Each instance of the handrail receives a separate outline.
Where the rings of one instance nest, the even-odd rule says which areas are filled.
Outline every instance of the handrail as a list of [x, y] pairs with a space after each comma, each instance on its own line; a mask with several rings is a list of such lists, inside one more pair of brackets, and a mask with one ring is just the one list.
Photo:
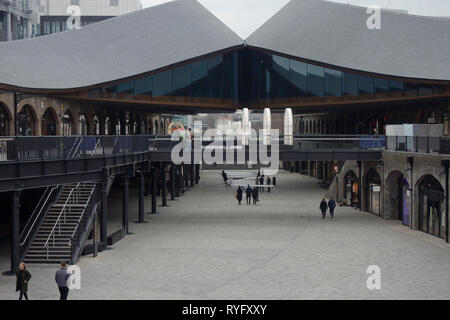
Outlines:
[[76, 136], [76, 138], [69, 151], [67, 155], [67, 159], [68, 158], [72, 157], [70, 156], [72, 152], [72, 151], [76, 144], [79, 138], [79, 136]]
[[54, 232], [56, 227], [59, 223], [61, 217], [69, 201], [74, 190], [76, 190], [80, 185], [80, 183], [79, 183], [73, 188], [72, 188], [66, 201], [51, 231], [47, 240], [44, 245], [47, 249], [47, 256], [48, 254], [48, 243], [50, 239], [52, 236], [52, 234], [54, 239]]
[[[80, 217], [74, 230], [69, 241], [69, 245], [73, 244], [72, 243], [73, 238], [76, 232], [77, 231], [81, 221], [84, 216], [84, 212]], [[91, 200], [93, 194], [97, 187], [97, 183], [92, 189], [87, 202], [86, 203], [86, 208], [87, 208]]]
[[[47, 198], [46, 199], [42, 205], [41, 205], [39, 213], [36, 216], [31, 226], [28, 231], [27, 236], [26, 234], [25, 238], [20, 245], [21, 246], [23, 246], [26, 242], [34, 226], [42, 212], [43, 209], [46, 205], [52, 194], [54, 190], [59, 188], [60, 187], [59, 185], [54, 187], [53, 187], [48, 194]], [[21, 235], [20, 238], [22, 238], [23, 234], [27, 228], [31, 220], [30, 220], [25, 227], [24, 230]], [[38, 204], [39, 207], [39, 204], [45, 195], [45, 191], [41, 199]], [[33, 212], [32, 216], [34, 215], [37, 208], [38, 208], [37, 206]], [[49, 186], [46, 190], [47, 193], [47, 191], [50, 187]]]
[[73, 153], [74, 154], [70, 156], [70, 158], [74, 158], [76, 155], [80, 147], [82, 142], [83, 142], [83, 137], [79, 137], [80, 139], [78, 144], [76, 148]]

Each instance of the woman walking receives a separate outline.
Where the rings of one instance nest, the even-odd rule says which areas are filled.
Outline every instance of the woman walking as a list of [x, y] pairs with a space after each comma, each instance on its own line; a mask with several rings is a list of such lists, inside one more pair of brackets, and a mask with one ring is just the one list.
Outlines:
[[19, 300], [22, 300], [23, 295], [27, 301], [29, 299], [27, 294], [28, 290], [28, 283], [31, 278], [31, 274], [30, 273], [26, 268], [26, 264], [22, 261], [19, 266], [19, 270], [16, 274], [16, 279], [17, 277], [16, 284], [16, 292], [19, 291], [20, 293]]
[[237, 190], [236, 198], [237, 198], [239, 204], [240, 206], [243, 198], [243, 191], [240, 185]]

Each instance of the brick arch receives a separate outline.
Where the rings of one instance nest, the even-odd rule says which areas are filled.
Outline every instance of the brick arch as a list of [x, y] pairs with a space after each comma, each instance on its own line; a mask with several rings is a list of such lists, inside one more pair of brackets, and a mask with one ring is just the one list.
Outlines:
[[0, 101], [0, 136], [7, 136], [12, 135], [13, 126], [12, 115], [6, 103]]
[[41, 135], [56, 135], [60, 134], [60, 124], [58, 116], [56, 110], [52, 106], [48, 106], [44, 111], [42, 114], [41, 121]]
[[[18, 112], [18, 135], [37, 135], [39, 126], [38, 121], [38, 113], [32, 105], [28, 103], [23, 103], [25, 104], [19, 105]], [[21, 119], [25, 114], [29, 119]]]

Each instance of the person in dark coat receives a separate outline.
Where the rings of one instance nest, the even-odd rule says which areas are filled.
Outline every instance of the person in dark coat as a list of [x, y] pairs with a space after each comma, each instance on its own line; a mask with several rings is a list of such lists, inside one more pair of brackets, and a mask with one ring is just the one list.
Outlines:
[[253, 204], [256, 205], [258, 200], [259, 200], [259, 193], [258, 188], [254, 188], [252, 194], [253, 200]]
[[[260, 179], [259, 184], [262, 186], [264, 185], [264, 176], [261, 176]], [[260, 189], [263, 193], [264, 191], [264, 187], [259, 187], [261, 188]]]
[[248, 186], [245, 192], [246, 192], [246, 202], [249, 206], [251, 203], [251, 199], [253, 190], [250, 186], [249, 184]]
[[328, 207], [327, 203], [325, 199], [325, 197], [320, 204], [320, 209], [322, 213], [323, 219], [327, 218], [326, 217], [326, 214]]
[[60, 269], [56, 271], [55, 276], [55, 282], [57, 283], [60, 293], [60, 300], [67, 300], [67, 299], [69, 292], [68, 284], [67, 283], [70, 276], [70, 275], [67, 269], [67, 265], [64, 261], [60, 263]]
[[19, 300], [23, 300], [22, 299], [24, 296], [26, 300], [29, 300], [27, 292], [28, 292], [28, 284], [31, 278], [31, 274], [26, 268], [26, 264], [22, 262], [19, 265], [19, 270], [16, 274], [16, 292], [19, 291], [20, 293]]
[[271, 185], [271, 181], [270, 177], [267, 177], [268, 192], [270, 193], [271, 190], [270, 185]]
[[336, 202], [332, 199], [330, 199], [328, 203], [328, 207], [330, 210], [330, 215], [333, 220], [334, 217], [334, 211], [336, 207]]
[[243, 191], [241, 187], [239, 186], [237, 190], [237, 199], [239, 203], [240, 206], [243, 198]]

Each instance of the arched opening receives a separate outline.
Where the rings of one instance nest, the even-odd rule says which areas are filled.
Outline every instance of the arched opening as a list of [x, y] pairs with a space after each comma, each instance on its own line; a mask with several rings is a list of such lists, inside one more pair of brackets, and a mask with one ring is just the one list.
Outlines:
[[157, 120], [155, 120], [154, 123], [154, 134], [157, 135], [159, 134], [159, 124]]
[[115, 133], [113, 134], [117, 135], [121, 135], [121, 122], [119, 117], [117, 117], [115, 123], [114, 127], [115, 129]]
[[358, 207], [360, 202], [359, 198], [359, 181], [357, 175], [351, 170], [346, 173], [346, 174], [344, 178], [344, 198], [349, 202], [347, 203], [353, 207]]
[[317, 134], [317, 123], [315, 119], [313, 122], [313, 128], [312, 132], [313, 134]]
[[366, 211], [374, 214], [380, 216], [381, 214], [381, 179], [379, 175], [375, 169], [371, 169], [366, 176], [366, 181], [365, 185], [366, 193], [365, 193], [367, 201], [366, 202]]
[[36, 134], [36, 115], [33, 109], [30, 105], [25, 105], [22, 109], [18, 114], [18, 135], [23, 136], [31, 136]]
[[1, 103], [0, 104], [0, 136], [9, 136], [10, 134], [10, 127], [11, 119], [10, 114], [6, 106]]
[[419, 194], [419, 205], [418, 220], [419, 230], [433, 235], [440, 238], [445, 238], [445, 220], [444, 218], [445, 206], [444, 202], [445, 198], [445, 193], [443, 187], [437, 179], [431, 175], [427, 175], [419, 180], [418, 188]]
[[87, 123], [85, 115], [81, 114], [80, 113], [79, 120], [79, 134], [82, 135], [86, 135], [88, 134], [88, 130]]
[[98, 116], [96, 114], [93, 118], [94, 130], [94, 135], [99, 135], [101, 134], [100, 121]]
[[159, 131], [160, 129], [159, 133], [160, 135], [164, 135], [165, 133], [165, 128], [164, 121], [162, 120], [160, 120], [160, 124]]
[[387, 197], [388, 197], [383, 210], [385, 212], [385, 216], [402, 221], [403, 224], [408, 226], [410, 225], [411, 209], [411, 197], [410, 186], [409, 182], [402, 172], [398, 171], [393, 171], [388, 175], [385, 186], [387, 188], [386, 193]]
[[63, 135], [65, 136], [69, 136], [74, 134], [73, 129], [74, 126], [73, 119], [71, 112], [68, 109], [63, 116]]
[[148, 122], [147, 130], [147, 134], [148, 134], [152, 135], [153, 133], [153, 123], [150, 119]]
[[104, 133], [105, 135], [109, 135], [112, 134], [111, 127], [111, 122], [110, 117], [106, 117], [104, 127], [105, 125], [104, 129]]
[[42, 135], [45, 136], [53, 136], [57, 135], [57, 118], [55, 110], [51, 107], [47, 108], [42, 117], [41, 123], [41, 127]]

